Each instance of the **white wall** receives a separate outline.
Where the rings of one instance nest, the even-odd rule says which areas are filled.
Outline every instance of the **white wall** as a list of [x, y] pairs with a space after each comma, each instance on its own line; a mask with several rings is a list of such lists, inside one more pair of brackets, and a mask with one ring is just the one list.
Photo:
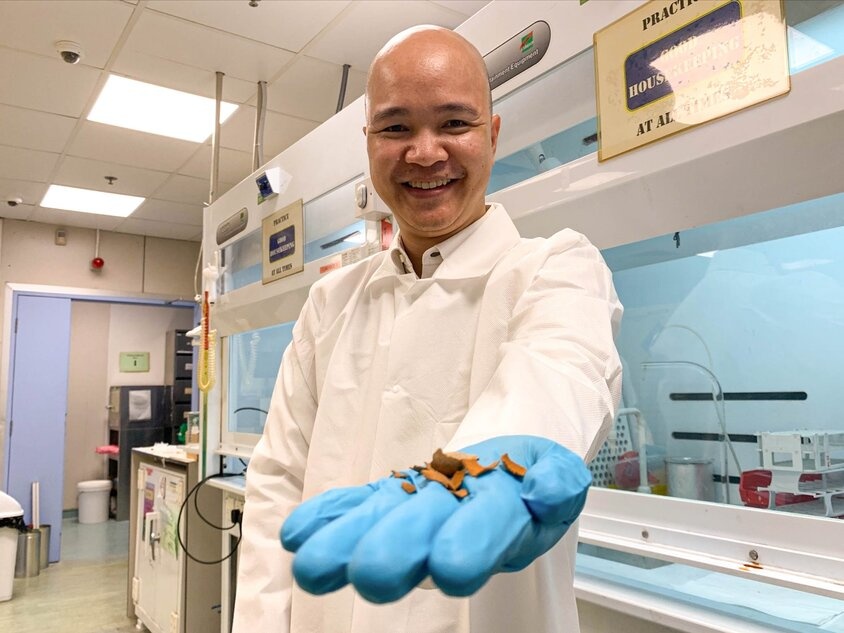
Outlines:
[[106, 399], [103, 394], [107, 380], [108, 337], [110, 308], [109, 304], [93, 302], [73, 301], [71, 305], [71, 325], [69, 363], [67, 411], [65, 426], [65, 449], [63, 495], [63, 509], [77, 508], [76, 485], [79, 481], [103, 478], [107, 471], [106, 456], [96, 454], [94, 448], [105, 443], [107, 420]]
[[[167, 308], [155, 306], [112, 305], [109, 324], [107, 373], [109, 386], [136, 385], [164, 385], [165, 367], [165, 347], [166, 331], [176, 329], [191, 329], [193, 325], [193, 310], [185, 308]], [[150, 352], [149, 372], [134, 372], [122, 373], [119, 369], [119, 352]]]
[[[111, 385], [159, 385], [164, 383], [165, 346], [166, 332], [173, 329], [190, 329], [193, 325], [193, 310], [189, 308], [106, 303], [87, 301], [73, 301], [71, 312], [71, 342], [69, 366], [68, 400], [65, 433], [65, 462], [63, 492], [63, 509], [77, 508], [77, 485], [79, 481], [106, 478], [108, 457], [95, 452], [96, 447], [108, 443], [107, 416], [108, 390]], [[119, 372], [119, 355], [121, 351], [150, 352], [150, 371], [126, 373]]]

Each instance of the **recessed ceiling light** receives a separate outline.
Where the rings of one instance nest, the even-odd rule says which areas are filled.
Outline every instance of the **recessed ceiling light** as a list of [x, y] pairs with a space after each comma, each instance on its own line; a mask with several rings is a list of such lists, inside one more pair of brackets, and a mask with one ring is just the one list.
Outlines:
[[40, 204], [42, 207], [112, 216], [127, 217], [146, 199], [142, 197], [125, 195], [51, 184]]
[[[114, 75], [110, 75], [89, 115], [88, 120], [144, 132], [195, 142], [202, 142], [212, 134], [214, 127], [215, 100]], [[220, 116], [221, 125], [238, 108], [236, 104], [222, 102]]]

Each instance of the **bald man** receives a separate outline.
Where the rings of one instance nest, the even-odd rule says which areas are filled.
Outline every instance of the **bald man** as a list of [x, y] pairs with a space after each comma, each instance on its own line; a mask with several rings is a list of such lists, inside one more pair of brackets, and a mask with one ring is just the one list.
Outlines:
[[[376, 55], [367, 80], [365, 133], [372, 181], [400, 227], [390, 249], [325, 276], [313, 285], [282, 361], [265, 429], [249, 463], [234, 633], [511, 633], [578, 633], [578, 623], [572, 585], [577, 518], [589, 479], [583, 463], [596, 453], [613, 418], [620, 394], [621, 365], [612, 339], [622, 314], [608, 271], [596, 249], [581, 235], [567, 229], [547, 239], [522, 239], [503, 207], [484, 201], [502, 121], [493, 112], [485, 67], [479, 52], [457, 33], [436, 27], [417, 27], [397, 35]], [[438, 447], [470, 450], [490, 461], [503, 452], [519, 456], [530, 468], [522, 480], [498, 470], [468, 482], [469, 497], [458, 499], [441, 486], [416, 479], [417, 493], [397, 493], [399, 480], [385, 475], [428, 460]]]

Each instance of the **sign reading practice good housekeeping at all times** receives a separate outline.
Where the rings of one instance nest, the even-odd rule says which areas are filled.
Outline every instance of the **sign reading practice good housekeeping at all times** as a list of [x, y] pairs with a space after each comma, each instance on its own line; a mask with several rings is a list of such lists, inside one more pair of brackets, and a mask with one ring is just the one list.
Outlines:
[[262, 280], [265, 284], [304, 270], [303, 215], [303, 204], [301, 199], [262, 219], [262, 246], [263, 271]]
[[599, 160], [604, 160], [695, 125], [709, 121], [785, 93], [790, 89], [785, 22], [781, 2], [777, 0], [655, 0], [640, 7], [623, 18], [595, 33], [594, 41], [599, 129]]

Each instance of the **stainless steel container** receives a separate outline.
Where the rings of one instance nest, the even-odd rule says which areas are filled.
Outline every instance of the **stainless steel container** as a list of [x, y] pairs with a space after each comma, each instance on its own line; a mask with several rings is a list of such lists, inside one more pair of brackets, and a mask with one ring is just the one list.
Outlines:
[[42, 524], [37, 529], [41, 534], [39, 556], [39, 565], [40, 569], [44, 569], [48, 567], [49, 563], [49, 552], [51, 533], [51, 525], [47, 524]]
[[667, 483], [669, 496], [708, 501], [714, 501], [713, 460], [706, 458], [682, 457], [666, 457]]
[[15, 566], [15, 578], [21, 578], [38, 576], [40, 572], [40, 560], [41, 532], [38, 530], [30, 530], [18, 534], [17, 552]]

